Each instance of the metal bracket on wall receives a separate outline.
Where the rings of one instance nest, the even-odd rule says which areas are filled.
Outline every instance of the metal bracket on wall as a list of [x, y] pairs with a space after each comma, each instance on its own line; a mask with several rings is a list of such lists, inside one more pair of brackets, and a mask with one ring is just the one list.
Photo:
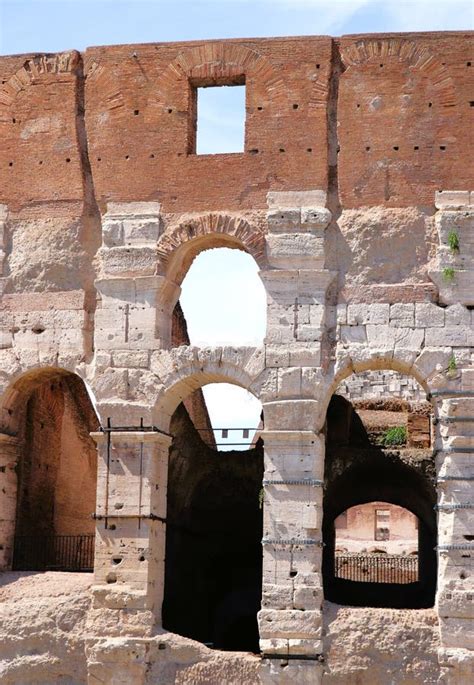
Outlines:
[[469, 509], [474, 508], [474, 503], [469, 502], [465, 503], [441, 503], [434, 506], [434, 510], [448, 510]]
[[271, 659], [285, 661], [295, 660], [310, 661], [315, 661], [321, 663], [325, 663], [325, 655], [320, 653], [312, 655], [300, 654], [283, 654], [265, 653], [260, 654], [262, 659]]
[[270, 485], [282, 485], [286, 484], [293, 485], [307, 485], [317, 487], [323, 487], [323, 481], [315, 479], [309, 478], [303, 478], [301, 479], [263, 479], [263, 486]]
[[321, 547], [325, 546], [322, 540], [310, 539], [311, 538], [303, 539], [294, 538], [288, 539], [277, 539], [264, 537], [262, 540], [262, 545], [281, 545], [288, 546], [315, 545]]

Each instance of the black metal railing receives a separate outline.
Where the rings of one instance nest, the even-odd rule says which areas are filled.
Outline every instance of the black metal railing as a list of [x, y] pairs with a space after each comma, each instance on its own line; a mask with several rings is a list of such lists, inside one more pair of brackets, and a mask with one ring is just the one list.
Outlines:
[[377, 583], [387, 583], [406, 584], [418, 581], [418, 557], [414, 555], [364, 554], [335, 554], [335, 577], [342, 579], [360, 582]]
[[16, 536], [14, 542], [13, 569], [21, 571], [92, 571], [94, 564], [94, 552], [95, 534], [82, 535], [40, 536]]

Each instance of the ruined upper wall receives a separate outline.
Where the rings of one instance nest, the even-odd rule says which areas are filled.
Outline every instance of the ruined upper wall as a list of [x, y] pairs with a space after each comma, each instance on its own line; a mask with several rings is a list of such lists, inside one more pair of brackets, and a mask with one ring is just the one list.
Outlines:
[[82, 106], [81, 97], [81, 82], [82, 62], [80, 53], [74, 51], [60, 54], [24, 55], [0, 58], [0, 203], [7, 204], [12, 212], [26, 206], [40, 214], [77, 214], [83, 200], [83, 162], [81, 152], [78, 115]]
[[339, 49], [345, 70], [340, 79], [338, 109], [340, 154], [339, 159], [339, 177], [341, 201], [344, 207], [358, 207], [364, 205], [408, 206], [432, 204], [435, 191], [453, 187], [467, 190], [472, 181], [474, 169], [472, 158], [474, 99], [474, 62], [472, 33], [444, 33], [364, 35], [342, 37]]
[[[265, 208], [267, 191], [327, 189], [337, 150], [339, 192], [343, 207], [433, 205], [434, 191], [448, 188], [469, 189], [474, 174], [471, 154], [474, 76], [471, 32], [363, 35], [334, 40], [328, 37], [232, 40], [119, 46], [90, 48], [82, 56], [76, 52], [53, 55], [25, 55], [0, 58], [0, 201], [14, 211], [28, 206], [30, 212], [75, 212], [87, 193], [89, 179], [102, 211], [108, 201], [159, 200], [165, 212], [254, 209]], [[201, 85], [242, 83], [245, 79], [247, 112], [245, 152], [219, 155], [193, 155], [195, 105], [192, 89]]]

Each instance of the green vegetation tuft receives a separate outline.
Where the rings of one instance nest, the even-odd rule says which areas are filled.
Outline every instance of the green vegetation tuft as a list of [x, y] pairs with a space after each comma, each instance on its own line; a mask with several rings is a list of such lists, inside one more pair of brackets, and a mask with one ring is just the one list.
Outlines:
[[445, 267], [443, 270], [442, 275], [443, 273], [443, 278], [447, 283], [451, 283], [454, 281], [455, 275], [455, 271], [453, 267]]
[[262, 487], [259, 492], [259, 509], [263, 509], [264, 502], [265, 492], [264, 488]]
[[458, 252], [460, 248], [459, 237], [456, 231], [451, 231], [448, 235], [448, 243], [449, 247], [452, 252]]
[[402, 445], [406, 444], [407, 438], [407, 430], [405, 426], [395, 426], [386, 430], [382, 435], [380, 439], [380, 443], [385, 446], [393, 446]]
[[449, 360], [448, 365], [448, 373], [452, 373], [451, 374], [455, 372], [457, 368], [456, 358], [455, 357], [453, 353]]

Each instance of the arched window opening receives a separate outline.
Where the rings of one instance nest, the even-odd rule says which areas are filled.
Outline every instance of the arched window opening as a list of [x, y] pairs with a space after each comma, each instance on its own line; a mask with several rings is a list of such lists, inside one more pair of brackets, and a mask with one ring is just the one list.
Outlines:
[[13, 570], [58, 571], [93, 571], [95, 525], [92, 516], [95, 509], [97, 473], [97, 451], [89, 432], [98, 429], [98, 421], [85, 386], [80, 378], [71, 374], [48, 372], [43, 381], [33, 380], [28, 391], [20, 393], [14, 412], [19, 414], [19, 436], [23, 441], [18, 463], [17, 503], [13, 561]]
[[335, 578], [345, 579], [353, 582], [405, 584], [418, 582], [418, 518], [405, 508], [385, 502], [378, 501], [352, 506], [334, 520], [335, 536], [335, 553], [334, 566]]
[[257, 346], [263, 343], [266, 325], [266, 296], [264, 287], [258, 275], [258, 265], [249, 254], [240, 250], [223, 247], [203, 251], [194, 260], [182, 284], [181, 298], [174, 312], [172, 336], [173, 345], [190, 344], [202, 346], [209, 345], [224, 345]]
[[341, 385], [329, 404], [327, 415], [323, 536], [325, 544], [323, 555], [323, 579], [326, 599], [341, 604], [364, 606], [404, 608], [425, 608], [433, 605], [436, 585], [436, 563], [435, 468], [432, 444], [432, 412], [421, 387], [414, 381], [394, 372], [377, 372], [353, 375]]
[[[256, 430], [261, 422], [261, 404], [240, 387], [218, 384], [222, 394], [216, 394], [215, 383], [196, 391], [177, 407], [171, 421], [170, 431], [173, 437], [170, 453], [168, 478], [167, 527], [163, 613], [163, 626], [169, 630], [219, 649], [258, 652], [259, 646], [257, 616], [260, 606], [262, 583], [262, 514], [263, 443]], [[222, 411], [225, 399], [227, 412]]]

